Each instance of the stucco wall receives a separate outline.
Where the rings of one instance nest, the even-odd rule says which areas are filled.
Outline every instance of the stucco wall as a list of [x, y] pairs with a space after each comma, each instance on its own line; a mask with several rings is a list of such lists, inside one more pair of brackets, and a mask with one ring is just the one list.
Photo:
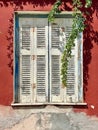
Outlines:
[[47, 106], [46, 108], [42, 109], [31, 109], [33, 108], [25, 109], [18, 109], [14, 110], [10, 107], [6, 106], [7, 107], [1, 106], [0, 107], [0, 130], [97, 130], [98, 126], [98, 118], [97, 118], [94, 116], [91, 117], [86, 115], [86, 114], [82, 112], [80, 113], [76, 113], [72, 111], [72, 108], [61, 108], [63, 109], [53, 106]]
[[[28, 11], [32, 10], [41, 11], [48, 11], [51, 9], [52, 5], [54, 2], [54, 0], [48, 0], [50, 1], [45, 0], [39, 1], [41, 0], [20, 0], [22, 1], [16, 0], [11, 1], [7, 0], [1, 0], [0, 3], [0, 49], [0, 104], [2, 105], [6, 105], [6, 106], [10, 105], [13, 99], [13, 17], [14, 11], [19, 10], [24, 10]], [[83, 45], [84, 49], [84, 63], [83, 67], [84, 79], [83, 84], [84, 82], [84, 98], [88, 105], [84, 107], [82, 106], [75, 106], [74, 109], [76, 111], [83, 111], [87, 113], [88, 114], [94, 114], [98, 116], [98, 68], [97, 70], [98, 64], [98, 59], [97, 61], [98, 53], [98, 37], [97, 39], [98, 33], [98, 18], [97, 20], [98, 14], [98, 2], [97, 0], [93, 0], [93, 3], [91, 8], [90, 9], [86, 9], [90, 12], [90, 15], [85, 17], [87, 17], [87, 23], [86, 21], [87, 26], [86, 30], [84, 32], [84, 41]], [[70, 3], [69, 3], [66, 1], [65, 1], [62, 6], [62, 10], [65, 10], [70, 11], [71, 9]], [[83, 9], [82, 11], [84, 12], [87, 11]]]

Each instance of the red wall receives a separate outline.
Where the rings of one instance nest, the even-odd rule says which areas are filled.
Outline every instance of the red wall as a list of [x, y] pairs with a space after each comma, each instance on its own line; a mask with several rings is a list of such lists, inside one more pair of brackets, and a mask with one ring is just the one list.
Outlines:
[[[26, 11], [30, 10], [35, 11], [33, 10], [39, 11], [37, 10], [44, 11], [49, 11], [51, 8], [51, 6], [54, 2], [54, 0], [41, 0], [41, 3], [40, 0], [32, 1], [34, 0], [20, 0], [22, 1], [16, 0], [10, 1], [12, 0], [1, 0], [0, 3], [0, 104], [3, 105], [10, 105], [13, 99], [13, 17], [14, 11], [19, 10], [26, 10]], [[86, 20], [87, 27], [85, 31], [84, 32], [84, 55], [84, 63], [83, 67], [84, 79], [84, 98], [88, 105], [84, 107], [82, 106], [75, 106], [74, 109], [76, 111], [83, 111], [90, 115], [97, 115], [98, 117], [98, 68], [98, 59], [97, 61], [98, 55], [98, 18], [97, 20], [98, 14], [98, 2], [97, 0], [93, 0], [93, 3], [91, 8], [89, 9], [81, 10], [84, 12], [87, 10], [91, 13], [90, 14], [89, 16], [85, 16], [87, 17], [87, 22]], [[65, 10], [70, 11], [71, 9], [71, 7], [69, 3], [68, 2], [64, 2], [62, 6], [62, 10]], [[94, 107], [94, 108], [92, 107], [93, 105]]]

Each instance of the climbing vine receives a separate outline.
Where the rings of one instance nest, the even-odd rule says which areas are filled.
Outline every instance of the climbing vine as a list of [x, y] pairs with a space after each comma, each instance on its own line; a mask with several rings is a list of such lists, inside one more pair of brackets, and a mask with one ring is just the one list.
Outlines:
[[[64, 50], [63, 52], [61, 61], [62, 63], [61, 71], [62, 81], [63, 86], [67, 86], [67, 76], [68, 62], [71, 57], [71, 52], [72, 48], [76, 45], [75, 44], [74, 42], [77, 37], [78, 37], [79, 33], [83, 32], [83, 30], [84, 30], [86, 26], [85, 27], [85, 22], [86, 18], [85, 20], [83, 13], [81, 12], [81, 8], [83, 7], [83, 3], [79, 0], [72, 0], [73, 10], [73, 18], [72, 29], [69, 37], [67, 41], [66, 42], [66, 46], [65, 44]], [[53, 22], [55, 18], [55, 14], [61, 13], [60, 8], [59, 8], [62, 4], [61, 0], [57, 0], [54, 4], [52, 9], [49, 14], [48, 17], [49, 22]], [[85, 0], [85, 7], [83, 8], [88, 8], [91, 7], [92, 1], [93, 0]]]
[[62, 3], [61, 0], [58, 0], [54, 3], [53, 7], [48, 16], [48, 20], [49, 22], [53, 22], [55, 18], [55, 14], [60, 13], [61, 13], [60, 9], [59, 8]]

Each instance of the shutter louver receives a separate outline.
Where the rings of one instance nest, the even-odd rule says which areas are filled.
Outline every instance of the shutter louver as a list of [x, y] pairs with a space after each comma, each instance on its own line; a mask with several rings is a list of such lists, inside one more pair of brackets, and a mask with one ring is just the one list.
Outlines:
[[23, 28], [22, 29], [22, 49], [25, 49], [30, 50], [30, 28], [29, 27], [25, 27]]
[[72, 27], [68, 26], [66, 26], [66, 39], [67, 41], [69, 37], [72, 30]]
[[[70, 95], [74, 95], [75, 91], [75, 87], [74, 89], [75, 83], [75, 63], [74, 65], [75, 61], [74, 56], [72, 56], [69, 60], [68, 64], [67, 77], [67, 86], [66, 91], [67, 95], [72, 96]], [[67, 41], [69, 37], [72, 29], [72, 27], [68, 26], [66, 26], [66, 32], [67, 30], [66, 35], [66, 39]], [[72, 51], [74, 49], [73, 47]]]
[[53, 23], [51, 26], [50, 30], [51, 36], [50, 47], [51, 45], [50, 49], [51, 47], [50, 54], [50, 61], [51, 59], [50, 63], [50, 67], [51, 65], [50, 70], [50, 87], [51, 85], [50, 92], [51, 90], [50, 98], [51, 96], [50, 101], [53, 102], [61, 102], [62, 98], [61, 95], [62, 97], [61, 92], [61, 85], [60, 72], [60, 68], [61, 64], [60, 66], [61, 60], [61, 53], [59, 48], [60, 38], [59, 39], [60, 31], [60, 26], [59, 28], [58, 23]]
[[45, 80], [46, 74], [46, 67], [45, 60], [45, 56], [41, 55], [37, 56], [37, 95], [45, 95], [45, 91], [46, 87], [45, 89], [46, 83], [45, 85], [46, 79]]
[[30, 27], [24, 27], [20, 28], [20, 102], [23, 103], [31, 102], [31, 58], [30, 43], [31, 45], [30, 36]]
[[51, 64], [52, 70], [52, 77], [51, 75], [52, 81], [52, 95], [59, 95], [60, 93], [60, 56], [54, 55], [52, 55], [52, 66]]
[[74, 88], [75, 84], [75, 67], [74, 60], [74, 56], [72, 56], [69, 60], [68, 64], [67, 77], [67, 85], [66, 92], [69, 96], [74, 95], [75, 91], [74, 89], [76, 88]]
[[30, 88], [31, 84], [30, 77], [31, 79], [30, 70], [30, 56], [24, 55], [22, 57], [22, 94], [25, 95], [29, 95], [30, 93]]
[[44, 48], [45, 46], [45, 27], [37, 27], [37, 48]]
[[52, 24], [52, 31], [51, 29], [52, 37], [52, 48], [58, 48], [59, 46], [59, 28], [57, 24]]
[[[66, 95], [66, 101], [69, 102], [77, 102], [78, 100], [78, 91], [77, 90], [78, 88], [77, 81], [78, 83], [77, 79], [77, 75], [78, 77], [77, 72], [78, 74], [77, 69], [78, 71], [77, 66], [78, 62], [77, 61], [77, 54], [78, 56], [77, 47], [77, 38], [75, 41], [75, 45], [72, 49], [72, 55], [70, 59], [69, 57], [68, 65], [67, 76], [67, 80]], [[67, 26], [66, 27], [66, 39], [68, 39], [70, 35], [72, 28], [73, 27]]]

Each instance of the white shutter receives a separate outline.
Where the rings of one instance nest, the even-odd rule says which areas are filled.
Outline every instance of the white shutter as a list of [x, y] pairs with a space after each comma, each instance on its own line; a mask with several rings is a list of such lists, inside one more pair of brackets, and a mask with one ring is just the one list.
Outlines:
[[50, 32], [51, 36], [50, 37], [50, 44], [49, 42], [50, 48], [50, 102], [62, 102], [63, 98], [62, 100], [61, 87], [62, 89], [61, 84], [61, 80], [60, 75], [61, 63], [60, 65], [61, 61], [61, 52], [59, 47], [60, 39], [59, 34], [60, 36], [59, 32], [60, 34], [60, 28], [58, 24], [59, 23], [52, 23], [54, 24], [50, 25]]
[[[78, 102], [78, 49], [77, 38], [75, 41], [75, 47], [72, 48], [72, 54], [71, 58], [69, 58], [68, 66], [67, 75], [67, 80], [66, 95], [66, 102]], [[70, 26], [66, 26], [66, 38], [67, 40], [69, 36], [71, 31], [71, 27]]]
[[60, 18], [56, 18], [55, 21], [56, 22], [52, 24], [50, 28], [51, 32], [50, 49], [50, 67], [51, 65], [50, 72], [50, 78], [51, 92], [50, 90], [51, 94], [51, 102], [57, 102], [61, 103], [62, 102], [66, 102], [66, 87], [65, 89], [62, 85], [61, 76], [61, 60], [62, 54], [64, 50], [64, 47], [66, 43], [66, 38], [67, 40], [70, 32], [70, 30], [66, 31], [67, 30], [67, 26], [68, 24], [71, 29], [72, 21], [72, 19]]
[[[35, 79], [34, 77], [36, 84], [35, 98], [35, 102], [46, 102], [48, 99], [48, 26], [46, 26], [46, 24], [44, 26], [38, 25], [40, 26], [35, 27], [34, 31], [35, 33], [35, 46], [34, 55], [36, 56], [35, 63]], [[43, 22], [47, 23], [46, 22], [44, 19]]]
[[73, 102], [77, 102], [79, 101], [78, 97], [79, 92], [78, 89], [79, 80], [78, 76], [79, 70], [78, 56], [80, 52], [78, 50], [78, 41], [76, 38], [75, 43], [75, 47], [72, 48], [72, 57], [69, 59], [67, 77], [67, 87], [63, 88], [60, 74], [61, 66], [61, 58], [64, 48], [64, 47], [69, 36], [72, 28], [72, 19], [57, 18], [56, 20], [55, 18], [55, 23], [52, 24], [50, 28], [51, 32], [50, 49], [50, 67], [50, 86], [51, 102], [69, 102], [69, 103]]
[[31, 44], [30, 31], [30, 27], [21, 27], [20, 30], [20, 34], [19, 32], [20, 38], [20, 64], [19, 62], [20, 66], [20, 102], [23, 103], [31, 102]]
[[83, 102], [83, 33], [80, 33], [77, 38], [77, 43], [78, 45], [77, 44], [78, 48], [78, 102]]

